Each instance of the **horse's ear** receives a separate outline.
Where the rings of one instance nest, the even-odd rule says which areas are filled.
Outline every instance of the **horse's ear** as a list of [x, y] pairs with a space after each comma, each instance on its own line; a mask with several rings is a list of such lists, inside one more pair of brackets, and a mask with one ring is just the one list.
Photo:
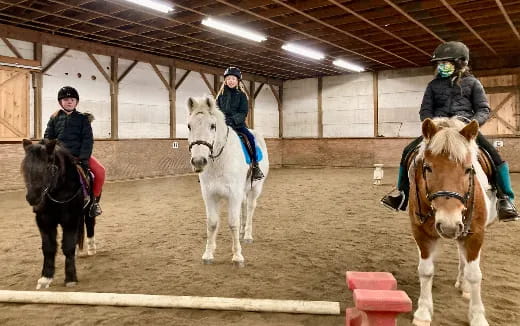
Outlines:
[[27, 139], [23, 139], [23, 142], [22, 140], [24, 150], [27, 151], [29, 146], [32, 145], [32, 141]]
[[190, 115], [196, 105], [196, 103], [197, 103], [195, 99], [191, 97], [189, 97], [187, 101], [187, 104]]
[[48, 154], [50, 155], [54, 152], [57, 142], [58, 141], [54, 139], [52, 140], [48, 140], [50, 141], [46, 142], [45, 147]]
[[211, 112], [214, 108], [215, 110], [215, 102], [212, 97], [207, 96], [205, 99], [207, 105], [210, 109]]
[[461, 136], [462, 135], [469, 141], [473, 139], [478, 135], [479, 129], [479, 125], [477, 121], [475, 120], [473, 120], [463, 128], [460, 132]]
[[424, 138], [428, 140], [432, 138], [438, 131], [439, 129], [435, 124], [430, 118], [427, 118], [423, 121], [422, 126], [422, 134]]

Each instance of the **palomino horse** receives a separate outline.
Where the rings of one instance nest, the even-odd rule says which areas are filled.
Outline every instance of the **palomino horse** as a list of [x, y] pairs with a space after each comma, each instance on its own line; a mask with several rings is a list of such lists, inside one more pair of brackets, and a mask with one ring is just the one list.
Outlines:
[[488, 325], [481, 297], [481, 287], [480, 252], [484, 237], [485, 229], [496, 217], [496, 197], [489, 184], [487, 177], [478, 161], [478, 147], [475, 141], [478, 131], [478, 123], [473, 121], [466, 125], [456, 119], [439, 118], [434, 120], [426, 119], [421, 126], [424, 140], [409, 172], [411, 184], [409, 212], [413, 234], [420, 253], [418, 270], [420, 281], [420, 296], [418, 300], [418, 307], [414, 314], [414, 325], [430, 325], [433, 313], [432, 286], [434, 270], [434, 257], [436, 245], [439, 238], [451, 239], [457, 242], [459, 254], [459, 270], [455, 286], [461, 289], [464, 297], [469, 297], [470, 301], [468, 318], [471, 326], [479, 326]]
[[[207, 219], [207, 239], [206, 248], [202, 258], [205, 264], [212, 263], [216, 246], [216, 238], [219, 221], [220, 204], [223, 199], [228, 201], [228, 223], [232, 237], [232, 262], [239, 266], [244, 266], [244, 260], [241, 250], [240, 237], [242, 233], [244, 242], [252, 242], [252, 218], [256, 205], [257, 198], [260, 196], [265, 178], [257, 181], [250, 181], [250, 166], [246, 163], [240, 139], [234, 130], [226, 125], [224, 115], [215, 105], [215, 101], [210, 97], [196, 99], [189, 97], [188, 104], [189, 115], [188, 120], [189, 135], [188, 139], [191, 156], [191, 164], [195, 172], [199, 173], [199, 177], [202, 194], [205, 203]], [[254, 133], [258, 145], [263, 153], [263, 159], [258, 163], [266, 178], [269, 170], [269, 164], [266, 145], [264, 139], [258, 133]], [[247, 206], [245, 219], [241, 211], [241, 206]]]
[[37, 289], [48, 288], [53, 280], [55, 269], [55, 257], [57, 249], [57, 226], [61, 225], [63, 231], [62, 242], [62, 250], [65, 257], [65, 286], [73, 286], [78, 282], [75, 264], [75, 255], [76, 245], [83, 249], [84, 224], [86, 224], [89, 248], [89, 255], [95, 251], [94, 236], [94, 228], [95, 220], [86, 213], [90, 210], [90, 203], [85, 207], [83, 189], [75, 160], [67, 150], [59, 145], [55, 140], [46, 140], [33, 144], [30, 140], [24, 139], [23, 144], [25, 151], [25, 156], [22, 162], [22, 171], [27, 190], [26, 198], [36, 215], [36, 220], [42, 240], [42, 248], [44, 260], [41, 278], [37, 281]]

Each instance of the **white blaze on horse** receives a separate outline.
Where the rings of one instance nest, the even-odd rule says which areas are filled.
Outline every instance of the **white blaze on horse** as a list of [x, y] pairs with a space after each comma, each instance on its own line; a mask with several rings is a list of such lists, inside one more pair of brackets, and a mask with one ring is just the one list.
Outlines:
[[[244, 259], [239, 238], [243, 235], [244, 242], [252, 242], [252, 219], [256, 206], [257, 198], [260, 196], [265, 178], [257, 181], [251, 181], [249, 164], [247, 164], [240, 139], [235, 131], [226, 125], [224, 115], [215, 105], [215, 101], [210, 97], [205, 98], [189, 98], [188, 103], [189, 116], [188, 121], [189, 134], [188, 139], [191, 156], [191, 164], [195, 172], [199, 173], [199, 177], [202, 194], [205, 203], [207, 219], [207, 238], [206, 249], [202, 257], [204, 263], [212, 263], [216, 246], [216, 238], [219, 222], [219, 214], [222, 200], [226, 200], [228, 204], [228, 224], [231, 232], [232, 240], [233, 263], [239, 266], [244, 266]], [[267, 178], [269, 168], [269, 164], [266, 145], [262, 136], [251, 130], [255, 137], [257, 145], [262, 150], [263, 158], [258, 164]]]
[[455, 286], [460, 289], [465, 297], [470, 299], [468, 317], [471, 326], [481, 326], [488, 325], [481, 297], [481, 285], [480, 254], [486, 226], [496, 219], [496, 196], [478, 159], [479, 150], [475, 140], [478, 133], [478, 124], [475, 120], [466, 125], [456, 119], [439, 118], [433, 120], [427, 119], [422, 123], [423, 142], [412, 164], [409, 174], [411, 184], [409, 212], [412, 228], [412, 232], [419, 250], [420, 257], [418, 270], [421, 286], [417, 309], [414, 314], [414, 325], [430, 325], [433, 314], [432, 286], [434, 271], [434, 258], [437, 241], [441, 238], [450, 239], [457, 242], [459, 254], [459, 270]]

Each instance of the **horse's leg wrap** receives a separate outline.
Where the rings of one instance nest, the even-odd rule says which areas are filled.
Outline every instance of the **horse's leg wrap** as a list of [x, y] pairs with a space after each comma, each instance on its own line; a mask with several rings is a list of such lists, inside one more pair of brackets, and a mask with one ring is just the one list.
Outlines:
[[480, 264], [480, 257], [466, 264], [464, 272], [465, 277], [468, 282], [470, 286], [470, 300], [468, 316], [469, 321], [471, 326], [487, 326], [489, 325], [485, 317], [485, 309], [481, 297], [481, 285], [482, 275], [479, 264]]

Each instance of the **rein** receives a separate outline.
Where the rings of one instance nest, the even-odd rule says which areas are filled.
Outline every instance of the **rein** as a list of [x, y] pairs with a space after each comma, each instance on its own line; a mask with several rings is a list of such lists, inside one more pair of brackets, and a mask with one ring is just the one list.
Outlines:
[[[469, 170], [469, 184], [467, 192], [463, 195], [459, 193], [451, 191], [442, 190], [434, 193], [430, 193], [426, 176], [427, 165], [423, 163], [421, 170], [425, 186], [426, 198], [429, 203], [429, 208], [425, 215], [422, 213], [421, 202], [419, 194], [419, 187], [417, 182], [415, 182], [416, 192], [416, 199], [418, 203], [419, 212], [415, 212], [415, 214], [422, 224], [435, 215], [435, 210], [432, 205], [432, 201], [437, 198], [454, 198], [459, 200], [464, 205], [463, 214], [463, 219], [464, 229], [459, 238], [462, 238], [473, 232], [470, 229], [472, 220], [475, 201], [475, 170], [473, 166]], [[416, 161], [413, 162], [416, 169], [417, 169], [416, 165]]]
[[213, 154], [214, 146], [214, 141], [211, 145], [209, 142], [202, 140], [198, 140], [194, 141], [189, 144], [189, 151], [191, 152], [192, 147], [196, 145], [203, 145], [208, 147], [210, 151], [210, 155], [209, 156], [213, 161], [221, 155], [227, 143], [229, 132], [230, 127], [226, 125], [227, 129], [224, 145], [220, 148], [219, 153], [215, 155]]
[[[42, 197], [46, 196], [53, 202], [60, 204], [64, 204], [68, 203], [78, 196], [81, 192], [82, 189], [81, 184], [75, 194], [73, 195], [69, 198], [65, 200], [59, 200], [54, 198], [50, 193], [50, 189], [51, 185], [54, 180], [55, 179], [51, 179], [49, 182], [48, 186], [45, 187], [42, 193]], [[55, 163], [54, 160], [54, 156], [53, 158], [53, 162], [50, 164], [48, 168], [52, 177], [56, 178], [57, 173], [58, 171], [58, 167]]]

